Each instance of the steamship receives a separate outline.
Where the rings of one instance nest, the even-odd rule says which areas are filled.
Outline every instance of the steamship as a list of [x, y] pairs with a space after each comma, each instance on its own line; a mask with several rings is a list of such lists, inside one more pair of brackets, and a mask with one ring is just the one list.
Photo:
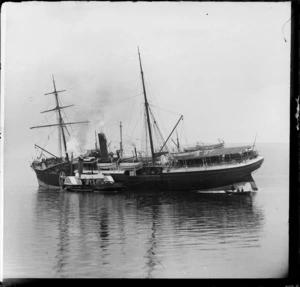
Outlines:
[[[67, 146], [67, 134], [70, 135], [66, 127], [70, 125], [81, 124], [87, 124], [89, 121], [69, 122], [65, 122], [62, 116], [61, 110], [72, 106], [74, 105], [62, 106], [60, 104], [59, 93], [66, 91], [64, 90], [57, 91], [54, 78], [53, 76], [53, 81], [54, 91], [44, 95], [54, 95], [56, 106], [52, 109], [41, 112], [41, 113], [52, 112], [57, 112], [57, 123], [53, 124], [31, 127], [30, 129], [42, 128], [57, 127], [58, 129], [58, 145], [64, 147], [64, 156], [58, 156], [36, 144], [35, 147], [38, 151], [39, 155], [31, 162], [31, 167], [34, 171], [36, 175], [39, 187], [47, 189], [58, 189], [62, 187], [65, 177], [70, 175], [74, 175], [74, 171], [78, 168], [78, 158], [73, 159], [73, 157], [70, 158]], [[109, 158], [106, 147], [106, 139], [104, 134], [98, 133], [100, 149], [90, 150], [85, 156], [96, 156], [106, 162]], [[106, 148], [103, 148], [104, 144]]]
[[262, 166], [264, 159], [255, 148], [255, 140], [253, 145], [234, 147], [225, 147], [224, 142], [205, 148], [192, 148], [171, 153], [166, 147], [167, 143], [178, 124], [184, 118], [181, 116], [166, 141], [155, 148], [152, 135], [154, 127], [158, 127], [147, 98], [143, 71], [140, 53], [138, 48], [139, 62], [143, 91], [147, 136], [151, 153], [151, 157], [146, 158], [136, 156], [131, 162], [123, 162], [122, 158], [116, 162], [111, 170], [103, 164], [98, 164], [99, 168], [103, 170], [103, 173], [109, 174], [113, 177], [114, 181], [122, 183], [128, 188], [142, 190], [178, 190], [185, 191], [196, 190], [200, 191], [213, 190], [236, 190], [244, 186], [253, 191], [258, 189], [251, 174]]

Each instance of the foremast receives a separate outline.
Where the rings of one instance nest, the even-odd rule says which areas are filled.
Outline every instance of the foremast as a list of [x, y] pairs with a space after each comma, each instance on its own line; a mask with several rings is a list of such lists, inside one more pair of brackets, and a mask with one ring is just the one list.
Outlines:
[[152, 164], [156, 163], [155, 162], [155, 156], [153, 143], [151, 127], [150, 121], [149, 110], [149, 106], [147, 98], [145, 86], [144, 79], [143, 71], [142, 66], [140, 54], [139, 50], [139, 46], [138, 48], [138, 51], [139, 59], [141, 74], [143, 89], [144, 98], [145, 102], [145, 108], [146, 112], [148, 129], [149, 133], [150, 146], [151, 150]]
[[[59, 126], [61, 134], [62, 134], [63, 142], [64, 149], [66, 157], [66, 161], [69, 162], [69, 157], [67, 148], [66, 139], [64, 128], [68, 125], [84, 123], [88, 123], [90, 121], [73, 122], [69, 123], [65, 123], [62, 117], [61, 112], [62, 109], [70, 107], [75, 105], [61, 106], [60, 107], [58, 93], [63, 92], [66, 90], [62, 90], [58, 91], [57, 92], [55, 83], [54, 76], [52, 75], [54, 90], [53, 92], [48, 93], [44, 94], [47, 95], [54, 94], [55, 97], [56, 107], [52, 109], [41, 112], [42, 113], [50, 112], [53, 111], [57, 111], [58, 115], [58, 123], [56, 124], [47, 125], [30, 127], [30, 129], [38, 128], [55, 126]], [[61, 141], [59, 135], [58, 142], [59, 140], [59, 144], [61, 147]]]

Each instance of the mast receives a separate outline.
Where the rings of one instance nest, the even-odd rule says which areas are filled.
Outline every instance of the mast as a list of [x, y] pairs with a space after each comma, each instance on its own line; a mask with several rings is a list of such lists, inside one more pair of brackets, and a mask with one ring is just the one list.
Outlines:
[[149, 106], [146, 94], [144, 79], [141, 60], [139, 49], [139, 47], [138, 46], [139, 64], [140, 62], [141, 75], [143, 87], [143, 91], [145, 102], [145, 107], [147, 118], [148, 129], [149, 133], [150, 145], [151, 150], [152, 162], [154, 165], [155, 161], [155, 157], [153, 144], [152, 135], [150, 120], [149, 111]]
[[63, 144], [66, 156], [67, 163], [68, 161], [69, 163], [69, 158], [67, 149], [66, 140], [64, 129], [68, 125], [83, 123], [88, 123], [89, 121], [65, 123], [61, 115], [61, 109], [62, 109], [73, 106], [74, 105], [64, 106], [60, 106], [59, 104], [58, 93], [63, 92], [66, 90], [62, 90], [58, 91], [57, 92], [54, 77], [52, 74], [54, 88], [54, 92], [47, 93], [44, 95], [54, 94], [56, 103], [56, 107], [52, 109], [44, 111], [42, 113], [54, 111], [57, 111], [58, 118], [58, 122], [57, 124], [53, 124], [41, 126], [38, 126], [30, 127], [30, 129], [45, 127], [58, 126], [60, 127], [59, 134], [58, 132], [59, 138], [59, 146], [61, 146], [61, 142], [60, 138], [61, 134], [63, 139]]
[[120, 122], [120, 155], [123, 156], [123, 152], [122, 137], [122, 122]]
[[[62, 146], [61, 141], [62, 133], [60, 129], [60, 128], [57, 129], [58, 137], [58, 146], [59, 156], [62, 157]], [[59, 119], [59, 115], [57, 112], [56, 116], [58, 124], [59, 123], [60, 123]]]
[[[58, 112], [58, 121], [61, 131], [61, 132], [63, 139], [63, 143], [66, 156], [66, 159], [69, 163], [69, 159], [67, 149], [65, 136], [64, 129], [63, 120], [61, 114], [61, 110], [58, 99], [58, 92], [56, 91], [56, 87], [54, 77], [52, 74], [54, 88], [54, 92], [56, 103], [56, 108]], [[59, 144], [60, 146], [60, 143]]]

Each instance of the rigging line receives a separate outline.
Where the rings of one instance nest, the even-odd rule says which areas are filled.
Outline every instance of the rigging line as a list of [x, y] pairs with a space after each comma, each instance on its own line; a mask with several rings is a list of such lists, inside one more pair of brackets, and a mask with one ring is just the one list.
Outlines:
[[[50, 120], [48, 119], [52, 119], [56, 114], [57, 113], [44, 113], [44, 116], [47, 122]], [[52, 110], [53, 106], [52, 99], [50, 99], [52, 100], [48, 99], [48, 105], [46, 105], [46, 109], [50, 109], [50, 106]], [[50, 104], [51, 101], [51, 106]]]
[[154, 97], [156, 104], [157, 105], [149, 104], [151, 107], [158, 109], [156, 111], [156, 113], [158, 116], [160, 122], [164, 130], [166, 131], [166, 128], [164, 122], [162, 118], [161, 112], [158, 108], [158, 105], [156, 100], [155, 97]]
[[[45, 143], [43, 146], [44, 150], [46, 146], [53, 133], [55, 129], [55, 128], [52, 127], [51, 130], [50, 134], [49, 134]], [[41, 150], [41, 154], [40, 157], [42, 155], [42, 151]]]
[[[164, 122], [162, 119], [161, 113], [160, 113], [159, 109], [156, 110], [158, 111], [157, 114], [158, 116], [160, 121], [159, 121], [161, 126], [162, 126], [163, 129], [165, 134], [167, 133], [166, 130], [167, 130]], [[157, 107], [153, 106], [151, 107], [155, 107], [155, 108]], [[153, 116], [154, 118], [154, 114], [153, 112]]]
[[[174, 112], [172, 112], [168, 110], [165, 110], [173, 114], [180, 115], [182, 117], [184, 117], [180, 114], [178, 114]], [[164, 124], [162, 125], [164, 129], [164, 133], [166, 134], [167, 133], [166, 130], [167, 130]], [[159, 112], [158, 114], [161, 120], [161, 115]], [[157, 107], [155, 108], [159, 109], [161, 108]], [[161, 122], [163, 123], [162, 119]], [[167, 149], [169, 149], [168, 147]]]
[[158, 109], [166, 111], [174, 114], [179, 115], [181, 116], [182, 114], [175, 112], [162, 108], [161, 108], [157, 106], [155, 106], [151, 104], [149, 104], [149, 105]]
[[[161, 141], [160, 144], [163, 145], [164, 141], [165, 141], [163, 136], [162, 135], [162, 134], [158, 125], [157, 126], [157, 122], [151, 109], [149, 109], [152, 117], [154, 121], [154, 122], [153, 126], [156, 127], [158, 133], [160, 138], [158, 139]], [[168, 147], [166, 147], [167, 149], [168, 151]]]
[[[63, 123], [65, 118], [66, 119], [68, 123], [68, 118], [66, 113], [65, 110], [61, 110], [62, 115], [62, 119]], [[65, 129], [69, 137], [71, 136], [69, 131], [67, 127], [68, 126], [64, 126]], [[58, 98], [59, 105], [62, 106], [63, 106], [63, 104], [60, 98]], [[72, 131], [74, 132], [73, 128]]]
[[[156, 122], [155, 121], [154, 127], [156, 127], [155, 130], [156, 131], [158, 135], [157, 136], [159, 143], [160, 147], [159, 145], [160, 150], [161, 148], [162, 147], [164, 143], [164, 139]], [[167, 145], [166, 145], [162, 148], [165, 148], [168, 152], [169, 150], [169, 149]]]
[[[158, 102], [157, 102], [155, 94], [158, 94], [153, 88], [151, 84], [150, 78], [149, 80], [148, 77], [147, 68], [146, 70], [146, 74], [145, 79], [146, 77], [146, 83], [149, 88], [151, 97], [152, 97], [157, 107], [158, 107]], [[160, 120], [160, 122], [161, 122], [164, 129], [166, 130], [166, 129], [164, 125], [160, 111], [158, 109], [158, 116]], [[149, 105], [151, 105], [150, 103]]]
[[[131, 121], [133, 110], [134, 104], [135, 106], [135, 101], [133, 101], [132, 108], [131, 107], [131, 112], [128, 124], [127, 123], [126, 133], [125, 131], [125, 136], [128, 136], [129, 128]], [[142, 93], [138, 93], [139, 86], [139, 82], [137, 79], [136, 81], [135, 94], [137, 94], [137, 96], [141, 103], [141, 98], [140, 96], [144, 94]]]
[[132, 139], [133, 134], [137, 125], [139, 122], [140, 118], [142, 114], [142, 113], [141, 111], [138, 119], [132, 132], [131, 136], [128, 138]]
[[[66, 102], [70, 102], [71, 99], [71, 103], [73, 101], [73, 97], [72, 97], [67, 93], [63, 93], [63, 97], [65, 101], [66, 99]], [[62, 97], [60, 97], [59, 99], [60, 101]]]
[[140, 102], [139, 103], [140, 113], [144, 114], [143, 115], [142, 124], [141, 122], [139, 133], [140, 131], [140, 141], [139, 143], [141, 153], [143, 150], [144, 142], [146, 138], [147, 129], [145, 129], [146, 113], [145, 108], [144, 110], [144, 105], [142, 97], [139, 98]]
[[[146, 77], [147, 83], [151, 91], [152, 99], [153, 97], [155, 104], [156, 102], [156, 108], [158, 109], [157, 114], [161, 125], [165, 133], [166, 133], [167, 130], [164, 122], [162, 116], [157, 100], [155, 94], [159, 95], [159, 93], [155, 91], [155, 90], [152, 86], [150, 81], [148, 79], [148, 74], [146, 69]], [[155, 106], [153, 105], [152, 105], [153, 107]], [[150, 103], [149, 105], [151, 105]]]
[[53, 108], [53, 98], [51, 97], [47, 97], [48, 100], [46, 105], [46, 109], [50, 109], [50, 107]]
[[144, 120], [143, 124], [141, 128], [142, 137], [141, 144], [141, 151], [144, 151], [144, 154], [148, 156], [148, 137], [147, 120], [146, 111], [144, 110], [142, 110], [144, 118]]
[[148, 141], [149, 143], [149, 138], [147, 126], [147, 118], [146, 113], [145, 111], [144, 117], [144, 121], [145, 137], [145, 155], [148, 156], [149, 156], [149, 146]]
[[49, 123], [49, 120], [53, 118], [56, 114], [56, 113], [51, 114], [53, 115], [47, 115], [45, 114], [44, 116], [46, 123]]

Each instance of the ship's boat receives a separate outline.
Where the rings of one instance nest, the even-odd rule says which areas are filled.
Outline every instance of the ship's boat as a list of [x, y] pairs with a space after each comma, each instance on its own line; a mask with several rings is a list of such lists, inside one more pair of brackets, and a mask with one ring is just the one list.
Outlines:
[[142, 166], [143, 166], [141, 162], [123, 162], [125, 163], [121, 162], [123, 163], [119, 163], [119, 168], [122, 170], [138, 170], [142, 168]]
[[172, 158], [175, 160], [187, 160], [200, 158], [202, 154], [202, 152], [198, 150], [194, 150], [192, 151], [188, 151], [173, 153], [171, 153]]
[[100, 162], [101, 163], [97, 163], [97, 167], [98, 165], [99, 169], [104, 170], [110, 170], [117, 169], [117, 163], [115, 162], [110, 162], [106, 163]]
[[105, 173], [111, 175], [115, 182], [123, 183], [128, 188], [141, 190], [145, 189], [158, 190], [179, 190], [183, 191], [198, 190], [229, 190], [233, 184], [239, 184], [249, 183], [257, 189], [256, 185], [251, 173], [260, 168], [264, 159], [255, 149], [255, 143], [251, 146], [232, 147], [225, 148], [223, 141], [213, 145], [202, 145], [192, 149], [188, 149], [174, 153], [165, 153], [166, 162], [158, 162], [157, 154], [163, 152], [168, 140], [183, 116], [181, 117], [164, 143], [158, 151], [154, 149], [154, 145], [152, 135], [152, 129], [158, 123], [153, 119], [153, 115], [147, 98], [140, 52], [138, 51], [144, 99], [145, 112], [148, 132], [147, 135], [150, 145], [151, 157], [147, 160], [140, 160], [140, 164], [122, 165], [122, 163], [118, 163], [118, 168], [113, 170], [106, 170]]
[[225, 193], [229, 195], [237, 195], [242, 196], [251, 195], [251, 191], [230, 191], [226, 190]]
[[219, 139], [219, 143], [215, 144], [211, 144], [197, 143], [194, 147], [190, 147], [184, 148], [184, 152], [189, 152], [201, 150], [199, 151], [208, 151], [216, 149], [223, 148], [225, 146], [225, 142], [223, 140]]

